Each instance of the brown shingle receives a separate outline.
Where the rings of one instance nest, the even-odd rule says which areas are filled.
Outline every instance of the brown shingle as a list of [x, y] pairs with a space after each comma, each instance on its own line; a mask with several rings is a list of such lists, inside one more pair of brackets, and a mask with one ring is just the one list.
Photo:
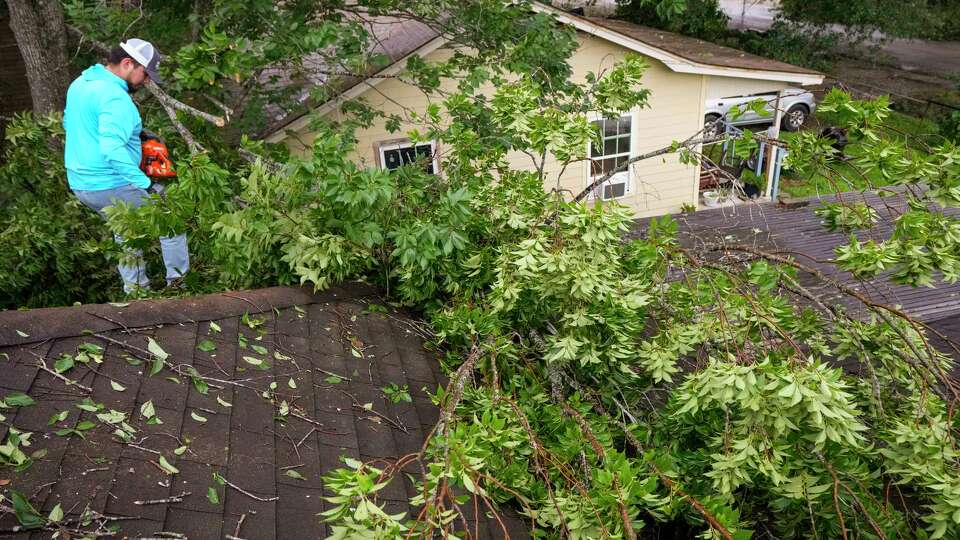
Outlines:
[[822, 75], [816, 71], [755, 55], [739, 50], [683, 35], [652, 28], [620, 20], [595, 17], [586, 17], [590, 22], [693, 62], [719, 67], [818, 75]]
[[[47, 512], [57, 503], [73, 518], [89, 503], [94, 511], [138, 518], [118, 522], [120, 537], [153, 537], [160, 531], [183, 533], [192, 538], [219, 538], [235, 532], [238, 519], [246, 514], [240, 538], [323, 538], [328, 528], [316, 514], [324, 510], [322, 474], [342, 465], [340, 457], [377, 459], [381, 465], [421, 446], [426, 432], [419, 423], [437, 416], [436, 408], [419, 397], [416, 405], [392, 407], [382, 394], [384, 384], [412, 384], [400, 376], [393, 326], [405, 318], [399, 313], [387, 318], [362, 309], [377, 291], [365, 286], [351, 285], [316, 294], [305, 289], [281, 287], [184, 299], [134, 302], [125, 306], [95, 305], [0, 313], [0, 353], [9, 353], [10, 361], [0, 360], [0, 398], [18, 390], [33, 396], [37, 404], [3, 411], [11, 425], [34, 433], [29, 451], [46, 450], [46, 454], [21, 474], [5, 469], [1, 477], [12, 480], [1, 492], [14, 489], [29, 496], [34, 506]], [[84, 342], [98, 342], [105, 347], [102, 364], [78, 365], [64, 374], [93, 388], [91, 400], [127, 414], [137, 447], [120, 444], [109, 427], [75, 406], [85, 394], [36, 369], [37, 355], [44, 355], [49, 364], [60, 353], [74, 354]], [[150, 336], [170, 355], [170, 363], [192, 367], [211, 379], [205, 396], [188, 379], [167, 369], [148, 378], [149, 362], [132, 365], [123, 357], [148, 355], [122, 346], [123, 342], [143, 350]], [[416, 340], [404, 337], [404, 364], [427, 377], [435, 360]], [[403, 478], [381, 497], [402, 509], [407, 501]], [[280, 497], [278, 501], [257, 501], [235, 490], [214, 484], [214, 471], [259, 498]], [[76, 427], [80, 421], [93, 421], [97, 426], [83, 432], [84, 437], [57, 437], [56, 430]], [[405, 433], [362, 408], [366, 402], [388, 418], [400, 417]], [[364, 359], [344, 353], [354, 345], [340, 342], [348, 335], [364, 345]], [[182, 502], [138, 505], [133, 501], [165, 498], [189, 492]], [[141, 414], [141, 407], [149, 400], [162, 424], [149, 424]], [[269, 359], [271, 368], [261, 371], [243, 360], [243, 355]], [[169, 477], [157, 465], [161, 455], [181, 472]], [[240, 321], [244, 314], [264, 321], [261, 333]], [[216, 343], [216, 351], [202, 352], [195, 348], [205, 338]], [[292, 412], [286, 419], [277, 419], [279, 402], [286, 401]], [[353, 380], [330, 385], [327, 372], [338, 373]], [[50, 416], [68, 410], [68, 419], [50, 426]], [[206, 498], [209, 487], [216, 488], [220, 502], [214, 505]], [[112, 378], [126, 388], [121, 393], [110, 385]], [[238, 335], [248, 336], [246, 349], [238, 344]], [[0, 525], [11, 525], [10, 516], [0, 515]], [[210, 320], [216, 320], [222, 332], [211, 331]], [[253, 345], [266, 347], [268, 355], [258, 354]], [[288, 476], [288, 470], [296, 470], [305, 480]], [[85, 335], [88, 329], [109, 339]], [[177, 456], [173, 450], [186, 446], [185, 452]], [[330, 343], [313, 347], [322, 338]]]

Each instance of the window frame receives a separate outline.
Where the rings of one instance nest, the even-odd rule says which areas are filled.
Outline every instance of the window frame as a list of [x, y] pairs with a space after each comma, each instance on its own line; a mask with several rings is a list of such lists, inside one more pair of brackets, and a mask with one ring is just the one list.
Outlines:
[[439, 161], [437, 155], [437, 144], [435, 140], [414, 142], [407, 138], [380, 141], [374, 144], [375, 148], [378, 167], [382, 170], [389, 171], [395, 169], [388, 169], [386, 165], [386, 160], [385, 151], [400, 150], [404, 148], [414, 148], [429, 145], [433, 172], [429, 174], [439, 175]]
[[[628, 151], [608, 155], [602, 154], [597, 160], [592, 154], [594, 144], [592, 140], [587, 143], [587, 162], [584, 187], [589, 186], [601, 175], [592, 175], [594, 162], [599, 160], [624, 157], [628, 160], [635, 155], [634, 148], [635, 128], [636, 122], [632, 110], [620, 114], [613, 118], [607, 118], [598, 114], [589, 119], [591, 124], [615, 120], [619, 122], [625, 119], [630, 120]], [[615, 182], [612, 178], [592, 190], [588, 198], [603, 201], [610, 201], [624, 198], [632, 195], [632, 171], [629, 166], [626, 171], [617, 174], [624, 174], [624, 179]], [[603, 191], [606, 186], [612, 186], [618, 184], [624, 184], [624, 192], [621, 196], [603, 197]], [[611, 139], [618, 139], [624, 136], [623, 132], [610, 137], [603, 137], [603, 127], [601, 123], [601, 147], [605, 146], [605, 141]]]

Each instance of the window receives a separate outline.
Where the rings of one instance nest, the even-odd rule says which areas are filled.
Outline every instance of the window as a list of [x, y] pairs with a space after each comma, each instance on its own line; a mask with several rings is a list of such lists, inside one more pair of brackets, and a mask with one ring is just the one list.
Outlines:
[[[590, 171], [588, 183], [592, 183], [596, 179], [609, 173], [625, 163], [630, 158], [631, 136], [631, 116], [624, 116], [619, 118], [598, 120], [593, 122], [600, 130], [601, 141], [591, 143], [590, 152]], [[628, 171], [613, 176], [605, 182], [594, 191], [594, 196], [604, 200], [622, 197], [630, 191]]]
[[437, 168], [434, 153], [435, 144], [433, 142], [414, 144], [408, 141], [401, 142], [394, 142], [380, 143], [379, 148], [380, 165], [387, 170], [395, 170], [402, 166], [420, 161], [424, 163], [426, 172], [434, 175]]

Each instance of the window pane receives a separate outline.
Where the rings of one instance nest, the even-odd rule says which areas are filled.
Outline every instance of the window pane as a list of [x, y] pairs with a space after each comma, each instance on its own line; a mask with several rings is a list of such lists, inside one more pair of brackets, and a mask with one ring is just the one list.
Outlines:
[[625, 116], [618, 119], [619, 129], [619, 134], [623, 135], [626, 134], [630, 134], [631, 124], [631, 116]]
[[630, 152], [630, 139], [629, 134], [628, 136], [619, 138], [617, 153], [626, 153]]
[[627, 162], [629, 158], [627, 157], [629, 156], [622, 156], [615, 159], [615, 166], [619, 167], [621, 165]]
[[390, 150], [384, 150], [384, 167], [389, 170], [393, 170], [399, 168], [403, 164], [401, 158], [400, 151], [397, 149]]
[[597, 157], [602, 155], [602, 149], [601, 151], [602, 146], [592, 141], [591, 146], [591, 157]]
[[612, 137], [618, 135], [618, 120], [604, 120], [604, 137]]
[[618, 197], [622, 197], [625, 193], [625, 184], [621, 182], [611, 184], [605, 184], [603, 187], [603, 199], [609, 199]]
[[602, 174], [602, 160], [591, 160], [591, 176], [597, 176]]
[[609, 158], [603, 160], [603, 172], [604, 174], [608, 173], [612, 171], [616, 168], [616, 158]]
[[617, 139], [613, 138], [611, 139], [606, 139], [604, 142], [604, 155], [612, 155], [617, 153]]

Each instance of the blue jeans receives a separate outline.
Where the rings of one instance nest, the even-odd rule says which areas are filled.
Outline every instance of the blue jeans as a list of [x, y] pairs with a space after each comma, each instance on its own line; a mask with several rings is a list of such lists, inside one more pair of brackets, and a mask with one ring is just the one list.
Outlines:
[[[138, 207], [151, 202], [146, 191], [131, 184], [111, 189], [93, 191], [77, 190], [72, 191], [82, 203], [96, 212], [106, 221], [105, 208], [120, 200], [134, 207]], [[159, 237], [163, 259], [166, 269], [166, 279], [169, 284], [186, 273], [189, 268], [189, 255], [186, 235], [182, 234], [172, 237]], [[125, 255], [118, 266], [125, 292], [130, 293], [139, 288], [144, 289], [149, 288], [149, 280], [146, 273], [146, 267], [141, 250], [125, 250]], [[115, 235], [115, 241], [122, 245], [123, 240], [119, 235]]]

